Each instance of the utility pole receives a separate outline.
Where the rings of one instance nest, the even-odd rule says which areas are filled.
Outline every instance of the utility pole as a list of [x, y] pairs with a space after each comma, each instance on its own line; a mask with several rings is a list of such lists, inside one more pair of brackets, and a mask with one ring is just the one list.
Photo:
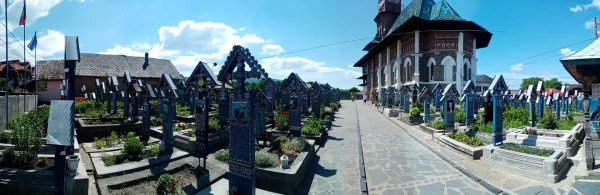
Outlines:
[[597, 19], [595, 16], [593, 19], [593, 24], [594, 24], [593, 28], [594, 32], [594, 39], [595, 41], [598, 37], [597, 26], [598, 25], [597, 23]]

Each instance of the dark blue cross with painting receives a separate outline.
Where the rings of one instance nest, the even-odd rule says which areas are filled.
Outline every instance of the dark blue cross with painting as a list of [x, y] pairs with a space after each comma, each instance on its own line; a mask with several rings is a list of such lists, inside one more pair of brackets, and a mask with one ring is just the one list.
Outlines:
[[508, 87], [506, 84], [502, 75], [496, 75], [493, 80], [488, 90], [492, 96], [493, 106], [493, 132], [492, 141], [494, 146], [498, 145], [499, 143], [503, 143], [503, 106], [504, 100], [503, 96], [504, 96], [503, 92], [507, 91]]
[[454, 124], [454, 120], [455, 106], [456, 100], [460, 95], [456, 88], [453, 84], [448, 84], [444, 90], [442, 94], [442, 96], [440, 100], [444, 102], [444, 124], [445, 128], [444, 133], [445, 133], [449, 130], [453, 130], [455, 126]]
[[297, 137], [301, 136], [301, 131], [302, 127], [301, 120], [301, 108], [303, 99], [301, 97], [302, 92], [308, 89], [306, 85], [297, 74], [292, 72], [282, 83], [281, 88], [284, 94], [287, 94], [288, 98], [289, 113], [289, 125], [290, 131], [293, 135]]
[[[230, 129], [230, 147], [229, 172], [228, 176], [229, 180], [229, 192], [236, 194], [255, 194], [256, 177], [255, 176], [255, 114], [255, 94], [246, 88], [245, 81], [248, 78], [269, 78], [266, 73], [251, 54], [248, 49], [235, 45], [229, 55], [225, 63], [219, 72], [218, 76], [218, 80], [223, 83], [229, 82], [231, 77], [237, 81], [237, 86], [234, 93], [229, 93], [229, 111], [228, 126]], [[250, 71], [245, 70], [247, 64], [249, 67]]]

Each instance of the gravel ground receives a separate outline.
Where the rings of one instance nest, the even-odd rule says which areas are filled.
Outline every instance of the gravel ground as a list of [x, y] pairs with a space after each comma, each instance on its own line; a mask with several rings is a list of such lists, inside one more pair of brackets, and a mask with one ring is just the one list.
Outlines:
[[[119, 195], [126, 195], [149, 194], [163, 194], [157, 189], [158, 185], [157, 179], [161, 175], [157, 175], [156, 178], [148, 181], [143, 181], [138, 184], [118, 189], [110, 189], [110, 194]], [[189, 185], [196, 182], [195, 170], [191, 168], [185, 168], [173, 174], [177, 183], [180, 188]], [[182, 190], [180, 189], [179, 193], [184, 194]]]

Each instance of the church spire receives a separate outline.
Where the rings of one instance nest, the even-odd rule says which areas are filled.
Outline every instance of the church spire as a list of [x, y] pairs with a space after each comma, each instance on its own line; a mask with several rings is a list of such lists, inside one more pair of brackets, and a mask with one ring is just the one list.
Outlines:
[[374, 20], [377, 24], [377, 31], [376, 40], [379, 41], [383, 39], [383, 38], [388, 32], [392, 26], [396, 19], [400, 15], [401, 9], [401, 0], [379, 0], [379, 6], [378, 8], [379, 12]]

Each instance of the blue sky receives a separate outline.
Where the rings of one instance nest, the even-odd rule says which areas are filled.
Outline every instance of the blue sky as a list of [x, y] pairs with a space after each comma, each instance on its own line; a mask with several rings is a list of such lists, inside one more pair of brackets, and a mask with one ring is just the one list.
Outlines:
[[[149, 52], [151, 57], [170, 59], [182, 74], [187, 76], [199, 61], [222, 64], [232, 46], [238, 43], [248, 48], [273, 78], [283, 79], [293, 71], [297, 73], [306, 81], [328, 82], [335, 87], [346, 89], [359, 84], [360, 69], [350, 67], [367, 52], [361, 50], [375, 34], [376, 28], [373, 19], [377, 13], [377, 0], [326, 0], [281, 1], [271, 0], [186, 1], [132, 0], [128, 1], [108, 0], [28, 0], [26, 42], [33, 36], [34, 31], [38, 32], [38, 59], [62, 58], [64, 46], [64, 35], [79, 35], [81, 51], [87, 53], [101, 53], [143, 56], [143, 52]], [[492, 32], [493, 36], [488, 48], [478, 50], [478, 74], [503, 74], [512, 88], [517, 87], [523, 78], [534, 76], [559, 79], [571, 83], [575, 83], [558, 60], [573, 51], [578, 51], [591, 42], [593, 31], [589, 22], [595, 16], [600, 16], [600, 0], [557, 1], [539, 0], [507, 0], [501, 1], [479, 0], [447, 0], [463, 18], [473, 21]], [[21, 43], [23, 39], [23, 26], [17, 26], [23, 4], [23, 0], [10, 0], [8, 8], [9, 28]], [[22, 55], [22, 46], [10, 35], [9, 44]], [[350, 41], [355, 41], [323, 47], [318, 46]], [[10, 58], [18, 58], [12, 52]], [[0, 51], [3, 58], [4, 46]], [[28, 53], [27, 60], [33, 59]], [[411, 1], [404, 0], [406, 6]], [[4, 30], [0, 34], [4, 38]], [[4, 22], [4, 12], [1, 17]]]

